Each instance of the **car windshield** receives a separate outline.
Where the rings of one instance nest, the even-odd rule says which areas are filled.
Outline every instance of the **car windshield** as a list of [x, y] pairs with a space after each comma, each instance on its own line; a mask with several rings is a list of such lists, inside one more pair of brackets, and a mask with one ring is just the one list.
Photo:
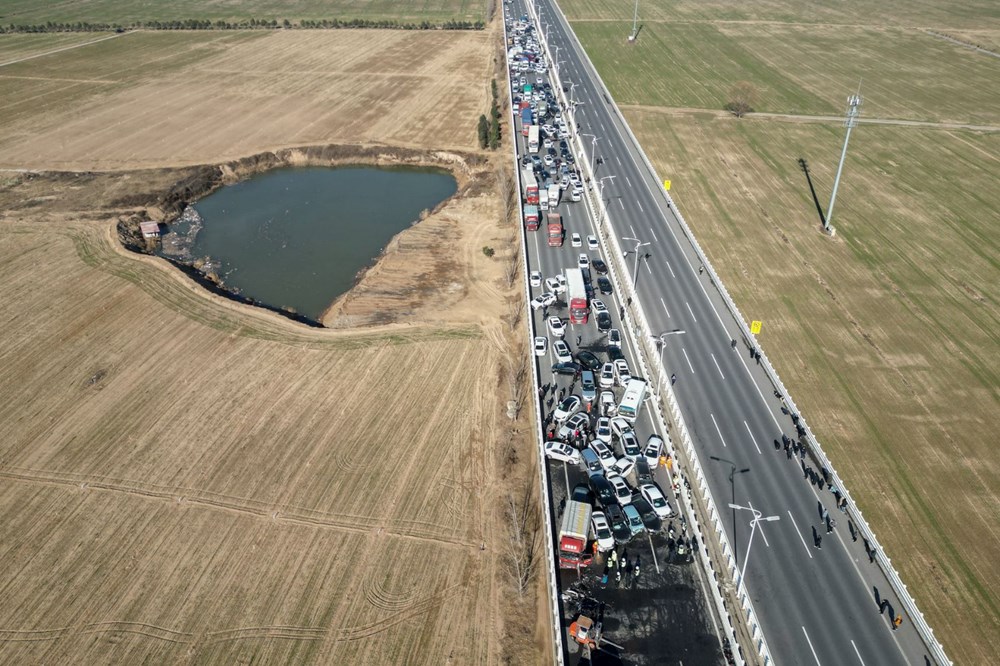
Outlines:
[[662, 507], [666, 505], [666, 501], [661, 497], [652, 497], [652, 503], [656, 508]]

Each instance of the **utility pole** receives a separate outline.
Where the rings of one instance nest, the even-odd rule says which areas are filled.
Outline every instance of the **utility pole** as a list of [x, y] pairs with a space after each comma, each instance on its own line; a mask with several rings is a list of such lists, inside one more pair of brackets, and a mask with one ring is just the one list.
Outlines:
[[632, 31], [628, 39], [629, 42], [634, 42], [637, 36], [637, 24], [638, 6], [639, 0], [635, 0], [634, 14], [633, 25]]
[[635, 256], [634, 258], [633, 281], [632, 290], [634, 295], [636, 289], [638, 272], [637, 269], [640, 252], [639, 253], [640, 248], [652, 244], [649, 242], [643, 242], [636, 238], [627, 237], [623, 237], [622, 240], [636, 243], [634, 251]]
[[836, 196], [845, 159], [850, 135], [852, 130], [857, 124], [863, 99], [860, 93], [860, 83], [858, 93], [853, 95], [848, 98], [848, 107], [845, 119], [845, 126], [847, 130], [841, 156], [836, 175], [830, 202], [824, 222], [824, 230], [832, 236], [835, 234], [835, 229], [831, 226], [831, 222]]

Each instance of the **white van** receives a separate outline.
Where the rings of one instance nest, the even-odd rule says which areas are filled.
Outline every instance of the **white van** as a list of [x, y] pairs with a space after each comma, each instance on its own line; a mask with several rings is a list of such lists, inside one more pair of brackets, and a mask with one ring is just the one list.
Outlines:
[[645, 381], [640, 379], [631, 379], [626, 386], [624, 394], [618, 408], [618, 415], [634, 422], [637, 417], [642, 405], [642, 403], [646, 396], [647, 385]]

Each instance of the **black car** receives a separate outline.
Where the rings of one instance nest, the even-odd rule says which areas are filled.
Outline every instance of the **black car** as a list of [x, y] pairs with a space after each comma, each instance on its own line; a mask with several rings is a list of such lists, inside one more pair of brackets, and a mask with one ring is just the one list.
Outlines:
[[613, 291], [611, 283], [609, 279], [602, 276], [597, 279], [598, 288], [602, 294], [612, 294]]
[[638, 485], [640, 485], [653, 482], [652, 472], [649, 466], [648, 460], [644, 455], [636, 457], [635, 462], [635, 471], [637, 478]]
[[616, 542], [620, 544], [624, 544], [631, 540], [632, 536], [631, 530], [620, 506], [615, 504], [604, 507], [604, 511]]
[[574, 488], [571, 496], [571, 500], [585, 503], [592, 504], [594, 498], [587, 484], [577, 484]]
[[570, 362], [555, 363], [551, 368], [551, 371], [556, 374], [575, 376], [581, 372], [583, 368], [578, 364]]
[[612, 505], [617, 506], [617, 500], [615, 490], [611, 483], [603, 475], [598, 474], [590, 476], [590, 486], [591, 490], [596, 497], [601, 506], [608, 508]]
[[599, 312], [596, 316], [597, 326], [598, 330], [603, 331], [609, 331], [612, 327], [612, 320], [610, 316], [607, 312]]
[[608, 268], [606, 264], [600, 259], [595, 258], [591, 261], [591, 265], [598, 274], [605, 275], [608, 273]]
[[610, 346], [607, 349], [608, 356], [610, 361], [614, 361], [620, 359], [626, 358], [620, 348], [621, 347]]
[[634, 491], [632, 497], [631, 503], [637, 510], [647, 530], [651, 532], [658, 532], [662, 527], [662, 521], [655, 512], [652, 506], [638, 491]]
[[580, 364], [593, 371], [599, 371], [603, 365], [603, 361], [593, 353], [589, 351], [584, 350], [577, 353], [576, 357]]

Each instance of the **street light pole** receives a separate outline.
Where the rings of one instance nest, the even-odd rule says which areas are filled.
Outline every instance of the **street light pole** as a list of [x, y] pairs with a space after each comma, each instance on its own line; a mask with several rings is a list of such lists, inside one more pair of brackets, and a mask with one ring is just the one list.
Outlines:
[[633, 27], [632, 32], [629, 38], [630, 42], [635, 40], [637, 36], [637, 22], [638, 8], [639, 0], [636, 0], [635, 3], [634, 14]]
[[[712, 455], [710, 459], [716, 461], [725, 463], [730, 465], [730, 471], [728, 477], [731, 487], [731, 494], [732, 502], [729, 506], [733, 507], [735, 502], [735, 475], [738, 473], [742, 474], [750, 472], [750, 468], [744, 468], [737, 470], [736, 463], [728, 459]], [[734, 543], [737, 537], [736, 528], [736, 509], [732, 508], [733, 532]], [[734, 551], [734, 558], [737, 565], [739, 564], [737, 551]]]
[[762, 513], [755, 509], [730, 503], [729, 506], [734, 509], [746, 510], [751, 511], [754, 517], [751, 523], [751, 533], [748, 542], [743, 567], [740, 573], [739, 580], [737, 587], [737, 596], [742, 588], [745, 593], [745, 584], [744, 577], [755, 532], [760, 521], [776, 521], [780, 519], [780, 516], [772, 516], [762, 517]]
[[643, 242], [638, 239], [623, 237], [622, 241], [631, 241], [636, 243], [635, 250], [634, 248], [635, 255], [633, 275], [633, 293], [635, 293], [637, 282], [638, 271], [637, 270], [639, 253], [639, 249], [644, 246], [647, 246], [651, 244], [650, 242]]
[[680, 329], [674, 329], [674, 330], [662, 333], [658, 336], [652, 336], [653, 341], [659, 344], [660, 348], [660, 366], [661, 372], [657, 386], [656, 397], [658, 401], [660, 397], [660, 392], [664, 374], [663, 354], [666, 342], [665, 338], [671, 335], [676, 335], [685, 334], [687, 331]]

